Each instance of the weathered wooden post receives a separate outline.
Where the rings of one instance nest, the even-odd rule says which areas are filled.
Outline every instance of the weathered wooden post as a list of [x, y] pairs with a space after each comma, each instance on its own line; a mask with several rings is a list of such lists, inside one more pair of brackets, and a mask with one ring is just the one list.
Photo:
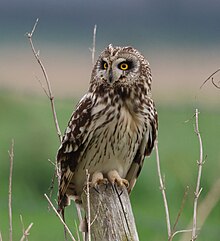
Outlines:
[[[89, 193], [90, 217], [90, 226], [91, 240], [100, 241], [139, 241], [134, 218], [132, 210], [128, 193], [126, 188], [124, 185], [123, 187], [113, 186], [110, 183], [106, 185], [99, 185], [98, 191], [91, 187]], [[87, 202], [88, 200], [85, 192], [82, 196], [83, 207], [86, 211], [86, 214], [88, 218], [88, 207]]]

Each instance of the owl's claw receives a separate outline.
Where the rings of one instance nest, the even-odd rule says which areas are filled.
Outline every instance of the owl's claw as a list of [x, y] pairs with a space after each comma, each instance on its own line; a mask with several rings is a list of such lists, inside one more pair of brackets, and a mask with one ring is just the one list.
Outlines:
[[129, 182], [125, 179], [121, 178], [117, 171], [115, 170], [111, 170], [113, 171], [108, 172], [107, 177], [108, 175], [108, 179], [111, 184], [116, 184], [121, 187], [124, 186], [127, 188], [129, 187]]
[[103, 174], [100, 172], [97, 172], [93, 173], [91, 182], [89, 183], [90, 185], [90, 187], [93, 187], [99, 194], [98, 187], [100, 185], [107, 185], [108, 181], [106, 178], [104, 178]]
[[101, 185], [105, 185], [107, 189], [107, 186], [109, 182], [113, 185], [118, 185], [120, 187], [125, 186], [128, 190], [129, 184], [128, 180], [121, 178], [117, 171], [116, 170], [112, 170], [107, 173], [107, 178], [104, 178], [103, 174], [100, 172], [95, 172], [93, 173], [91, 181], [90, 180], [89, 185], [92, 189], [93, 187], [99, 194], [99, 186]]

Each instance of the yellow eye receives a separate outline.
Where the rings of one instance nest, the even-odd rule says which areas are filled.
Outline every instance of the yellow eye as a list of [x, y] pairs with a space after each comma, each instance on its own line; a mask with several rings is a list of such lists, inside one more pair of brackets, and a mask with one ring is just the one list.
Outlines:
[[129, 67], [127, 63], [121, 63], [119, 66], [120, 69], [123, 70], [127, 70]]
[[104, 62], [103, 67], [105, 69], [107, 69], [108, 65], [107, 62]]

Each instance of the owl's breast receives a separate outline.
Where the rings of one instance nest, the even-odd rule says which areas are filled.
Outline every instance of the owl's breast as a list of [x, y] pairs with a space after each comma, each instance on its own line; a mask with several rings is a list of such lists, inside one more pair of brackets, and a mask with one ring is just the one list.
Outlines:
[[88, 169], [90, 174], [100, 170], [104, 175], [112, 170], [116, 170], [122, 178], [125, 178], [138, 149], [143, 137], [145, 130], [145, 125], [143, 124], [144, 118], [140, 118], [140, 116], [133, 115], [125, 106], [113, 106], [104, 114], [100, 115], [100, 111], [95, 114], [94, 119], [96, 120], [91, 133], [90, 139], [81, 157], [81, 160], [78, 166], [76, 173], [74, 177], [74, 181], [78, 187], [82, 185], [86, 181], [82, 176], [77, 173], [85, 173], [85, 170]]
[[124, 171], [123, 172], [123, 176], [126, 176], [127, 172], [128, 171], [143, 137], [143, 135], [145, 131], [144, 118], [142, 118], [135, 113], [131, 113], [127, 108], [128, 107], [122, 107], [120, 111], [119, 119], [116, 125], [115, 132], [115, 140], [116, 156], [123, 167]]

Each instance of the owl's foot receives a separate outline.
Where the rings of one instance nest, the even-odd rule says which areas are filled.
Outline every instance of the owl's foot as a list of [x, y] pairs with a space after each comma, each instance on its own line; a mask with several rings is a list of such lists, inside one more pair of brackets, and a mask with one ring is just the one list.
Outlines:
[[107, 173], [108, 179], [111, 184], [117, 184], [119, 186], [126, 186], [127, 189], [129, 186], [129, 182], [125, 179], [121, 178], [117, 171], [115, 170], [111, 170], [113, 171], [110, 171]]
[[100, 185], [107, 185], [108, 181], [106, 178], [104, 178], [103, 174], [100, 172], [94, 172], [92, 176], [91, 182], [90, 183], [90, 187], [92, 187], [96, 189], [97, 191], [97, 187]]

